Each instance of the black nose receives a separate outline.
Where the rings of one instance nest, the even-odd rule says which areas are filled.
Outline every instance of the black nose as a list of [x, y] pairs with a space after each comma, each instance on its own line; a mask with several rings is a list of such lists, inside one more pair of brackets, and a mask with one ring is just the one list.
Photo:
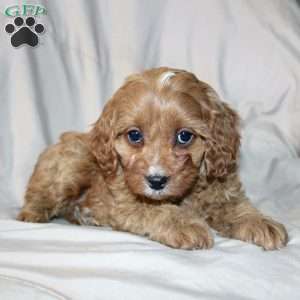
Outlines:
[[165, 187], [168, 180], [168, 178], [167, 176], [153, 175], [151, 176], [147, 176], [146, 179], [148, 181], [150, 188], [154, 189], [155, 190], [160, 190], [164, 188]]

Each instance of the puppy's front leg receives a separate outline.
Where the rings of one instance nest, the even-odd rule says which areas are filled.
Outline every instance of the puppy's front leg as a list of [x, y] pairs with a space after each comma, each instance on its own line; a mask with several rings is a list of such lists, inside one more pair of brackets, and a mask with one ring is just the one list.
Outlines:
[[[266, 250], [273, 250], [281, 248], [287, 244], [288, 236], [286, 231], [283, 225], [264, 215], [251, 205], [240, 186], [240, 184], [236, 184], [230, 189], [225, 187], [225, 189], [219, 188], [219, 195], [214, 193], [214, 196], [218, 198], [211, 202], [211, 195], [207, 197], [208, 201], [205, 206], [206, 219], [209, 225], [220, 233], [221, 235], [232, 238], [255, 244], [262, 247]], [[205, 198], [205, 193], [203, 193], [203, 197]], [[233, 189], [235, 185], [236, 190]]]
[[84, 200], [68, 211], [65, 216], [70, 222], [86, 225], [110, 226], [116, 230], [125, 231], [140, 235], [147, 236], [151, 239], [159, 242], [174, 248], [191, 249], [211, 248], [213, 245], [213, 238], [207, 223], [193, 212], [171, 204], [149, 204], [140, 201], [134, 196], [124, 187], [120, 190], [120, 185], [116, 184], [118, 188], [115, 191], [113, 186], [108, 187], [104, 180], [99, 175], [96, 179], [87, 194]]
[[118, 230], [126, 231], [141, 235], [147, 236], [151, 239], [174, 248], [189, 249], [202, 249], [211, 248], [213, 245], [213, 238], [208, 226], [204, 220], [200, 218], [192, 212], [186, 211], [181, 208], [171, 204], [157, 205], [142, 203], [137, 201], [128, 203], [129, 202], [120, 203], [114, 207], [111, 216], [110, 225], [114, 228]]
[[204, 220], [191, 211], [187, 211], [177, 206], [170, 204], [150, 204], [141, 202], [125, 190], [115, 192], [107, 188], [105, 181], [99, 176], [87, 193], [84, 200], [74, 204], [67, 209], [65, 216], [70, 222], [85, 225], [110, 226], [115, 229], [149, 237], [149, 238], [174, 248], [189, 249], [200, 249], [211, 248], [213, 245], [213, 239], [209, 227]]

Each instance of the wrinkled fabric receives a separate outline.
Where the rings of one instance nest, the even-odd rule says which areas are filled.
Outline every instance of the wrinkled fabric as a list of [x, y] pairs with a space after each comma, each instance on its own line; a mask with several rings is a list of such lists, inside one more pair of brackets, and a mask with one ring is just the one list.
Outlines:
[[[39, 45], [34, 48], [24, 45], [14, 49], [10, 43], [10, 36], [3, 28], [14, 20], [2, 14], [5, 8], [14, 4], [11, 0], [0, 0], [0, 183], [0, 299], [116, 299], [274, 299], [300, 299], [300, 99], [300, 8], [296, 1], [260, 0], [162, 1], [158, 0], [96, 1], [72, 0], [30, 1], [30, 4], [44, 4], [48, 15], [35, 18], [47, 30], [39, 36]], [[252, 203], [265, 213], [286, 225], [290, 238], [288, 246], [280, 251], [266, 252], [255, 246], [216, 236], [214, 249], [191, 251], [176, 250], [132, 234], [112, 231], [108, 228], [82, 227], [71, 225], [61, 220], [56, 220], [49, 224], [27, 224], [14, 220], [22, 204], [25, 187], [40, 152], [48, 145], [56, 141], [61, 133], [69, 130], [86, 131], [99, 116], [103, 106], [127, 75], [156, 66], [168, 66], [189, 70], [214, 87], [223, 99], [238, 111], [242, 119], [241, 178]]]

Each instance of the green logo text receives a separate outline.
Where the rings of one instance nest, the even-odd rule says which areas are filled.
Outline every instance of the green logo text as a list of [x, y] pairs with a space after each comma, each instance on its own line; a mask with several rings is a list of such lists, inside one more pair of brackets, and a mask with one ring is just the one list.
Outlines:
[[46, 10], [43, 6], [39, 5], [34, 5], [25, 4], [21, 5], [16, 5], [10, 6], [5, 9], [4, 14], [9, 17], [24, 16], [29, 16], [27, 15], [35, 16], [46, 15], [47, 11]]

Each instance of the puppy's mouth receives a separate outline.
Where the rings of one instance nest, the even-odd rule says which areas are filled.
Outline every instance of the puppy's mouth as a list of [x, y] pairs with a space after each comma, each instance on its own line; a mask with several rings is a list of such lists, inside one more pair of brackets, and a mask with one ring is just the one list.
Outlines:
[[165, 188], [161, 190], [154, 190], [146, 186], [144, 193], [144, 196], [150, 199], [157, 200], [163, 200], [167, 198], [168, 193], [166, 188]]

